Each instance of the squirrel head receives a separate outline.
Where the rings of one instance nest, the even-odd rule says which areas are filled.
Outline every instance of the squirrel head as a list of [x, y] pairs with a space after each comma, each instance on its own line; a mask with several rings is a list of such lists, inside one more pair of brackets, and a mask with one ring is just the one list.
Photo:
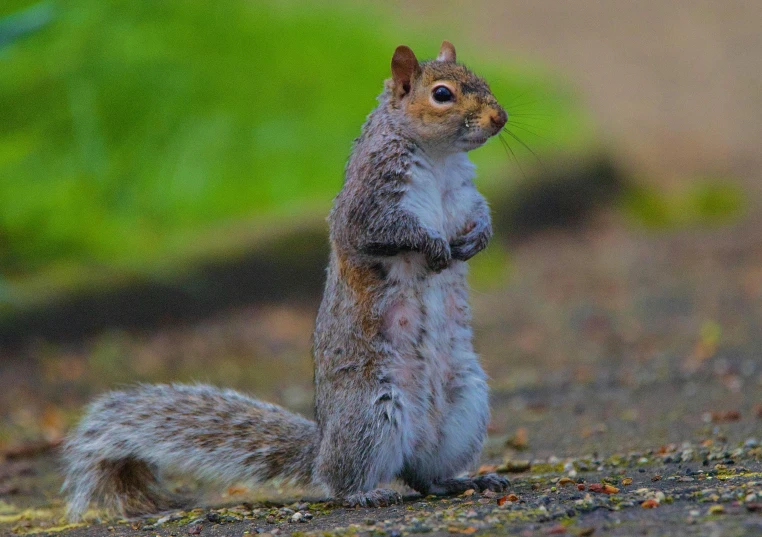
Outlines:
[[405, 45], [397, 47], [391, 62], [392, 78], [387, 81], [387, 89], [390, 93], [390, 104], [393, 112], [402, 115], [401, 119], [418, 144], [425, 148], [444, 153], [452, 153], [472, 150], [484, 144], [488, 139], [501, 131], [507, 120], [507, 114], [494, 97], [487, 83], [464, 66], [456, 62], [455, 47], [449, 42], [444, 40], [436, 59], [419, 63], [413, 51]]

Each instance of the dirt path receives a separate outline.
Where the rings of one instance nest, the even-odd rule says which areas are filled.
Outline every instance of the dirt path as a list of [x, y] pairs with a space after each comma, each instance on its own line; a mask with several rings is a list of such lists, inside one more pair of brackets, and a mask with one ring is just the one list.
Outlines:
[[[241, 535], [244, 531], [358, 533], [383, 531], [385, 535], [432, 532], [507, 531], [528, 535], [573, 534], [631, 535], [635, 528], [643, 535], [745, 535], [762, 531], [757, 497], [762, 498], [762, 422], [759, 405], [762, 401], [762, 330], [762, 243], [749, 224], [737, 229], [650, 234], [628, 229], [614, 216], [604, 217], [578, 231], [544, 233], [517, 249], [509, 283], [504, 288], [474, 293], [477, 339], [493, 388], [492, 438], [485, 452], [485, 463], [499, 466], [507, 460], [514, 470], [528, 460], [531, 469], [512, 476], [515, 501], [498, 506], [497, 498], [476, 495], [449, 499], [408, 498], [404, 506], [378, 510], [349, 510], [281, 503], [271, 508], [248, 504], [232, 511], [183, 513], [181, 520], [157, 526], [151, 520], [136, 524], [108, 522], [63, 533], [71, 535], [185, 535], [200, 530], [202, 535]], [[54, 460], [50, 456], [24, 461], [10, 461], [0, 466], [0, 497], [6, 504], [6, 531], [41, 530], [40, 522], [51, 524], [62, 513]], [[290, 339], [308, 338], [310, 311], [292, 310]], [[11, 519], [24, 507], [42, 508], [27, 521]], [[620, 490], [611, 494], [590, 491], [590, 485], [604, 482]], [[314, 517], [294, 523], [288, 521], [297, 511]], [[259, 497], [282, 497], [270, 488], [259, 492]], [[247, 326], [237, 321], [226, 324], [228, 332]], [[210, 499], [215, 504], [235, 502], [234, 497]], [[653, 510], [640, 507], [649, 500], [659, 501]], [[279, 380], [288, 384], [288, 372]]]
[[[576, 535], [640, 535], [751, 535], [762, 530], [762, 518], [751, 515], [762, 508], [756, 497], [760, 484], [759, 463], [740, 466], [749, 450], [732, 461], [737, 465], [728, 467], [729, 462], [720, 451], [699, 448], [692, 452], [724, 457], [718, 463], [705, 466], [703, 462], [654, 464], [654, 457], [634, 456], [622, 462], [614, 460], [597, 463], [603, 471], [581, 472], [577, 478], [559, 480], [558, 473], [535, 472], [530, 476], [515, 477], [509, 495], [474, 494], [445, 499], [408, 497], [402, 505], [381, 509], [349, 510], [320, 503], [297, 502], [281, 506], [265, 506], [261, 504], [242, 504], [222, 509], [170, 513], [159, 519], [103, 524], [70, 530], [69, 535], [241, 535], [246, 533], [340, 535], [350, 534], [389, 535], [435, 533], [473, 533], [480, 531], [527, 535], [559, 534]], [[655, 457], [661, 461], [687, 456], [688, 449], [679, 454], [669, 453]], [[740, 505], [738, 499], [751, 498]]]

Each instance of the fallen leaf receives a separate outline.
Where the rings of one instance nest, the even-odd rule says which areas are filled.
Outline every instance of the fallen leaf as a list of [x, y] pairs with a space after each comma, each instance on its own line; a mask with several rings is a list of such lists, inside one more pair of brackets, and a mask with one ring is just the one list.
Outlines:
[[658, 474], [655, 475], [651, 477], [651, 479], [652, 482], [660, 481], [662, 478], [662, 476]]
[[451, 526], [447, 528], [449, 533], [464, 534], [472, 534], [476, 532], [478, 528], [471, 526], [464, 528], [460, 528], [455, 526]]
[[507, 499], [510, 501], [515, 502], [519, 500], [519, 497], [515, 494], [512, 493], [507, 495]]
[[712, 422], [717, 423], [724, 423], [738, 421], [741, 419], [741, 415], [739, 411], [727, 411], [723, 412], [712, 412], [710, 415]]
[[645, 509], [650, 509], [655, 508], [659, 506], [659, 502], [655, 499], [648, 499], [641, 503], [641, 507]]
[[508, 439], [506, 442], [506, 446], [517, 450], [524, 450], [528, 448], [528, 430], [524, 427], [519, 427], [516, 431], [513, 437]]
[[580, 491], [584, 491], [585, 489], [585, 485], [583, 484], [577, 484], [577, 489]]
[[507, 496], [503, 496], [497, 499], [497, 505], [500, 506], [504, 505], [508, 501], [508, 496], [506, 495]]
[[581, 528], [576, 534], [580, 537], [588, 537], [594, 534], [595, 530], [595, 527], [590, 527], [586, 528]]
[[591, 484], [587, 487], [591, 492], [609, 494], [614, 494], [619, 492], [618, 488], [608, 484], [600, 484], [594, 483], [596, 484]]
[[565, 526], [559, 524], [550, 528], [546, 531], [546, 534], [551, 535], [555, 535], [564, 534], [568, 531], [567, 530]]
[[495, 472], [499, 466], [495, 465], [483, 465], [481, 466], [480, 466], [477, 472], [478, 475], [481, 475]]
[[632, 484], [633, 480], [632, 478], [626, 477], [621, 480], [621, 484], [624, 486], [628, 486]]
[[562, 477], [558, 482], [559, 485], [564, 486], [571, 485], [575, 483], [573, 479], [566, 477]]
[[65, 420], [62, 411], [53, 405], [47, 405], [42, 415], [39, 419], [39, 425], [46, 440], [50, 443], [60, 443], [63, 439], [65, 427]]
[[465, 496], [472, 496], [475, 492], [475, 490], [473, 489], [469, 489], [465, 491], [464, 491], [462, 495]]
[[245, 494], [249, 492], [249, 490], [247, 487], [239, 485], [235, 485], [230, 487], [227, 489], [227, 494], [231, 496]]
[[519, 473], [527, 471], [531, 468], [531, 463], [527, 460], [506, 460], [495, 470], [499, 473]]

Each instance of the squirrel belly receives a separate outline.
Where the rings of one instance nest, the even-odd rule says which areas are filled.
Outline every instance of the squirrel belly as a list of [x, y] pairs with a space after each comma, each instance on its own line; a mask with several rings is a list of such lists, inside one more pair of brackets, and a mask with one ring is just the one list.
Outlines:
[[94, 499], [109, 510], [128, 516], [157, 512], [183, 505], [187, 500], [167, 492], [161, 480], [163, 471], [175, 471], [204, 480], [227, 484], [239, 482], [258, 482], [278, 478], [297, 483], [310, 483], [318, 436], [315, 423], [276, 406], [247, 397], [233, 390], [223, 390], [203, 385], [141, 385], [129, 390], [109, 392], [91, 404], [79, 427], [68, 437], [64, 446], [66, 473], [64, 489], [69, 498], [68, 514], [71, 519], [78, 519]]

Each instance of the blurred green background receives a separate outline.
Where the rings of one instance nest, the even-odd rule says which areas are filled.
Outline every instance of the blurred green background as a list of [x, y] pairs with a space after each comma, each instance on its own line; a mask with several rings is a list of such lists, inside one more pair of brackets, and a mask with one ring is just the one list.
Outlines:
[[[349, 4], [233, 0], [222, 2], [176, 0], [153, 2], [77, 0], [39, 3], [14, 0], [2, 3], [0, 43], [0, 274], [5, 314], [93, 285], [112, 285], [136, 276], [172, 275], [189, 263], [245, 250], [264, 237], [287, 232], [297, 223], [320, 225], [342, 181], [342, 171], [353, 140], [388, 75], [391, 52], [400, 41], [410, 44], [423, 59], [435, 55], [440, 41], [393, 25], [382, 8], [359, 9]], [[460, 58], [489, 80], [498, 98], [517, 114], [513, 131], [536, 152], [588, 150], [593, 142], [591, 123], [562, 78], [539, 66], [504, 58], [491, 62], [465, 42], [458, 49]], [[497, 141], [473, 155], [480, 167], [483, 188], [502, 188], [524, 171]], [[507, 139], [526, 168], [534, 159], [520, 143]]]

